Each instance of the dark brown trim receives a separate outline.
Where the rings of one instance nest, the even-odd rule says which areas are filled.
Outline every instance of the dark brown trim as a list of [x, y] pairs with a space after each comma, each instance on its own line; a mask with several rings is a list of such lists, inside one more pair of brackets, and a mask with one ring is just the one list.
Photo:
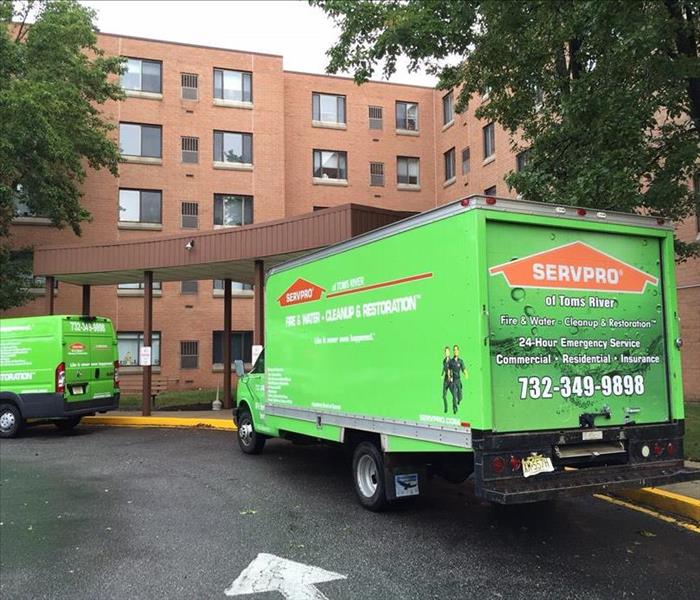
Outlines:
[[[152, 347], [152, 322], [153, 291], [152, 287], [153, 281], [153, 271], [144, 271], [144, 331], [143, 346]], [[143, 416], [150, 416], [151, 412], [151, 394], [152, 366], [150, 365], [142, 365], [142, 412]]]
[[232, 383], [231, 380], [232, 373], [231, 368], [231, 336], [232, 314], [231, 316], [232, 302], [231, 279], [224, 279], [224, 302], [223, 335], [223, 408], [231, 408]]
[[82, 310], [81, 314], [86, 316], [90, 316], [91, 304], [91, 285], [82, 285]]

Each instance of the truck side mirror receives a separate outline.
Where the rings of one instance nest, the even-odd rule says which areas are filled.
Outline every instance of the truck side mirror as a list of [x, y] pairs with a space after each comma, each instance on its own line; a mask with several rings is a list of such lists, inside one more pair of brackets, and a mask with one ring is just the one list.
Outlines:
[[244, 376], [245, 375], [244, 364], [242, 360], [238, 359], [234, 361], [234, 364], [236, 373], [239, 378]]

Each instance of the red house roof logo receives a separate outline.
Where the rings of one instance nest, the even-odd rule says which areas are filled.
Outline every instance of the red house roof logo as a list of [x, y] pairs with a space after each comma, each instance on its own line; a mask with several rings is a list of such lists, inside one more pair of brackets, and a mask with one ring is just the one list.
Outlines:
[[643, 293], [647, 284], [657, 285], [659, 281], [656, 277], [600, 251], [580, 241], [576, 241], [556, 248], [491, 267], [489, 271], [491, 275], [503, 274], [510, 287], [569, 289], [592, 291], [634, 293]]
[[80, 352], [84, 351], [86, 347], [83, 343], [79, 342], [74, 342], [76, 343], [72, 343], [69, 347], [71, 351], [76, 352]]
[[279, 306], [288, 306], [315, 301], [320, 299], [325, 289], [303, 279], [299, 278], [278, 298]]

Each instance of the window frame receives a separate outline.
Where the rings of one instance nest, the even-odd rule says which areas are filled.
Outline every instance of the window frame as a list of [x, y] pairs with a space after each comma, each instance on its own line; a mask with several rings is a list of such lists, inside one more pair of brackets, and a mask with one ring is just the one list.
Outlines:
[[[370, 161], [369, 165], [370, 169], [370, 187], [385, 187], [385, 166], [383, 162], [375, 161]], [[374, 167], [378, 167], [379, 165], [381, 173], [377, 173], [373, 172]], [[374, 180], [375, 177], [382, 178], [379, 180]]]
[[[453, 93], [452, 90], [442, 98], [443, 119], [443, 127], [453, 122], [455, 117], [454, 112], [454, 98]], [[449, 110], [449, 119], [448, 116], [448, 108]]]
[[[197, 295], [199, 290], [198, 280], [181, 280], [180, 291], [180, 295]], [[190, 284], [190, 288], [185, 290], [185, 284]]]
[[[141, 67], [139, 75], [141, 80], [141, 88], [128, 88], [124, 86], [124, 75], [126, 75], [126, 70], [120, 77], [120, 85], [125, 92], [138, 92], [146, 94], [158, 94], [162, 95], [163, 91], [163, 64], [161, 60], [151, 59], [147, 59], [139, 57], [128, 56], [124, 56], [128, 66], [128, 61], [138, 61], [141, 63]], [[159, 85], [157, 91], [151, 90], [143, 90], [143, 62], [158, 65], [159, 69]]]
[[[119, 121], [119, 137], [118, 146], [121, 155], [125, 157], [133, 157], [151, 159], [162, 159], [163, 151], [163, 125], [125, 121]], [[140, 154], [129, 154], [122, 152], [121, 145], [121, 129], [122, 125], [139, 127], [139, 136]], [[147, 155], [143, 154], [143, 127], [157, 129], [159, 133], [159, 155]]]
[[[483, 152], [485, 161], [490, 159], [495, 156], [496, 151], [495, 128], [495, 122], [490, 122], [482, 128], [483, 138]], [[490, 149], [490, 153], [486, 153], [489, 151]]]
[[449, 149], [443, 153], [444, 171], [444, 181], [446, 182], [454, 180], [456, 177], [456, 149], [453, 145], [453, 147]]
[[[336, 125], [347, 125], [347, 96], [340, 94], [334, 94], [323, 92], [312, 92], [312, 122]], [[323, 113], [321, 109], [322, 97], [336, 98], [336, 120], [329, 120], [323, 119]], [[342, 113], [342, 120], [339, 120], [341, 111]]]
[[[197, 73], [193, 73], [181, 72], [181, 99], [187, 101], [199, 101], [199, 89], [198, 85], [199, 81], [199, 76]], [[185, 85], [185, 77], [190, 77], [194, 78], [195, 85], [194, 87]], [[189, 98], [185, 96], [185, 90], [195, 90], [195, 97]]]
[[[347, 151], [325, 149], [319, 148], [314, 148], [312, 151], [312, 175], [314, 180], [346, 182], [348, 181], [348, 155]], [[344, 171], [344, 177], [328, 177], [323, 175], [323, 153], [337, 154], [337, 159], [338, 165], [336, 169], [340, 175]], [[319, 164], [320, 171], [318, 175], [316, 166], [317, 162], [317, 152], [320, 155]], [[344, 164], [341, 168], [341, 158], [343, 159]]]
[[[249, 364], [252, 362], [252, 354], [253, 330], [231, 330], [231, 366], [237, 360], [243, 360], [244, 363]], [[223, 366], [224, 332], [223, 330], [212, 330], [212, 367]], [[234, 351], [234, 345], [236, 342], [236, 336], [240, 336], [239, 349], [241, 351], [238, 357]], [[217, 363], [216, 359], [219, 352], [221, 360]], [[251, 343], [246, 345], [246, 335]], [[217, 344], [217, 333], [220, 341]]]
[[[395, 123], [397, 131], [409, 131], [413, 133], [420, 133], [420, 110], [418, 102], [411, 101], [397, 100], [395, 103]], [[411, 105], [415, 106], [415, 129], [408, 126], [409, 122], [408, 111], [408, 107]], [[404, 119], [403, 126], [400, 126], [399, 108], [401, 105], [405, 106], [405, 110], [406, 116], [402, 118]]]
[[[219, 130], [215, 129], [213, 132], [213, 161], [216, 163], [220, 163], [234, 165], [253, 165], [253, 134], [248, 132]], [[245, 159], [246, 145], [244, 140], [249, 139], [249, 143], [250, 161], [233, 161], [225, 160], [224, 152], [226, 135], [237, 135], [241, 136], [241, 140], [242, 158]], [[217, 135], [219, 135], [221, 139], [221, 143], [217, 145]], [[220, 159], [217, 159], [217, 154], [220, 150]], [[220, 144], [220, 148], [216, 147]]]
[[[180, 136], [181, 142], [181, 164], [199, 164], [199, 137], [193, 136]], [[196, 146], [195, 150], [191, 149], [185, 149], [186, 141], [193, 142], [191, 145]], [[185, 160], [186, 153], [193, 155], [194, 160]]]
[[[118, 224], [132, 224], [137, 223], [162, 225], [163, 215], [163, 194], [162, 190], [154, 189], [136, 188], [120, 187], [118, 190]], [[126, 220], [122, 219], [121, 208], [121, 192], [139, 192], [139, 220]], [[145, 192], [151, 194], [159, 194], [159, 205], [158, 207], [159, 221], [148, 221], [142, 219], [144, 198], [143, 193]]]
[[[396, 161], [397, 185], [420, 186], [421, 177], [420, 176], [420, 157], [417, 157], [400, 155], [396, 157]], [[409, 170], [410, 161], [416, 161], [418, 166], [416, 179], [415, 183], [410, 181], [410, 168]], [[402, 178], [400, 165], [402, 161], [406, 161], [406, 173], [405, 177], [409, 179], [408, 181], [400, 181], [401, 176]]]
[[461, 152], [461, 173], [464, 177], [469, 174], [471, 165], [470, 164], [471, 160], [470, 159], [470, 147], [464, 147]]
[[[140, 365], [140, 351], [143, 346], [144, 332], [127, 330], [125, 331], [117, 331], [116, 335], [117, 341], [118, 360], [120, 367], [129, 368], [141, 368], [145, 365]], [[136, 364], [123, 364], [121, 358], [121, 353], [119, 349], [119, 343], [121, 335], [131, 335], [136, 336], [137, 348], [135, 360]], [[152, 331], [152, 340], [151, 344], [152, 352], [152, 367], [162, 367], [162, 362], [161, 358], [162, 340], [161, 331]], [[157, 357], [155, 350], [157, 346]]]
[[[199, 203], [190, 201], [181, 201], [181, 208], [180, 213], [181, 221], [181, 229], [199, 229]], [[194, 217], [196, 220], [196, 226], [185, 226], [185, 217]], [[195, 207], [194, 214], [185, 214], [185, 208], [186, 204], [189, 207]]]
[[[219, 227], [223, 228], [228, 227], [238, 227], [248, 225], [254, 223], [254, 196], [250, 195], [238, 194], [214, 193], [213, 204], [214, 204], [213, 217], [213, 223], [214, 227]], [[240, 199], [242, 204], [241, 210], [242, 222], [240, 225], [228, 225], [224, 224], [224, 207], [227, 199]], [[216, 223], [218, 210], [216, 205], [219, 198], [221, 201], [221, 223]], [[246, 222], [246, 203], [250, 202], [250, 222]]]
[[[213, 99], [224, 102], [228, 102], [244, 104], [253, 104], [253, 73], [249, 71], [234, 69], [230, 69], [219, 67], [214, 67], [213, 72], [212, 87]], [[225, 92], [227, 88], [224, 87], [225, 78], [224, 74], [228, 72], [241, 74], [241, 99], [225, 98]], [[221, 96], [217, 96], [217, 72], [221, 72]], [[245, 82], [246, 75], [248, 77], [249, 87], [248, 91], [249, 95], [248, 99], [245, 98], [246, 89]]]
[[[383, 106], [373, 105], [368, 105], [368, 125], [370, 130], [383, 131]], [[378, 117], [373, 117], [372, 112], [373, 108], [376, 112], [378, 109], [380, 116]], [[373, 125], [377, 125], [378, 123], [378, 127]]]
[[[199, 369], [199, 340], [180, 340], [180, 369], [182, 370]], [[194, 364], [185, 364], [187, 358], [194, 358]], [[185, 350], [191, 350], [194, 349], [195, 353], [185, 353]], [[186, 344], [190, 344], [189, 348]]]

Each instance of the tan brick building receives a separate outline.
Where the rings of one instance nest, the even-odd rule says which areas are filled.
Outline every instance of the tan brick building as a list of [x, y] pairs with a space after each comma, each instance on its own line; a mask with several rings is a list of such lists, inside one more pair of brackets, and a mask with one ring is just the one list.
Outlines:
[[[128, 98], [105, 106], [104, 113], [115, 123], [124, 159], [118, 179], [105, 172], [91, 173], [84, 187], [84, 203], [93, 215], [80, 239], [67, 230], [55, 230], [43, 219], [19, 210], [12, 233], [15, 246], [118, 241], [269, 221], [350, 202], [403, 211], [422, 211], [476, 192], [513, 197], [502, 178], [518, 166], [505, 131], [475, 118], [476, 101], [461, 115], [454, 114], [452, 96], [431, 88], [376, 82], [358, 86], [348, 78], [284, 71], [282, 57], [100, 33], [98, 42], [107, 53], [130, 58], [127, 73], [121, 78]], [[221, 282], [201, 281], [158, 284], [154, 292], [155, 370], [177, 387], [213, 387], [220, 381], [221, 360], [222, 296]], [[124, 376], [138, 376], [139, 333], [143, 322], [142, 289], [107, 286], [92, 289], [92, 312], [113, 319], [118, 334]], [[684, 376], [687, 395], [700, 398], [700, 261], [691, 261], [678, 267], [678, 288], [684, 339]], [[234, 357], [249, 357], [253, 325], [252, 291], [241, 284], [235, 288], [233, 305]], [[56, 291], [56, 313], [77, 313], [81, 307], [80, 287], [63, 284]], [[45, 304], [38, 300], [3, 316], [41, 314]], [[698, 237], [698, 223], [692, 219], [678, 228], [684, 240]], [[35, 283], [37, 297], [44, 293], [40, 282]]]

